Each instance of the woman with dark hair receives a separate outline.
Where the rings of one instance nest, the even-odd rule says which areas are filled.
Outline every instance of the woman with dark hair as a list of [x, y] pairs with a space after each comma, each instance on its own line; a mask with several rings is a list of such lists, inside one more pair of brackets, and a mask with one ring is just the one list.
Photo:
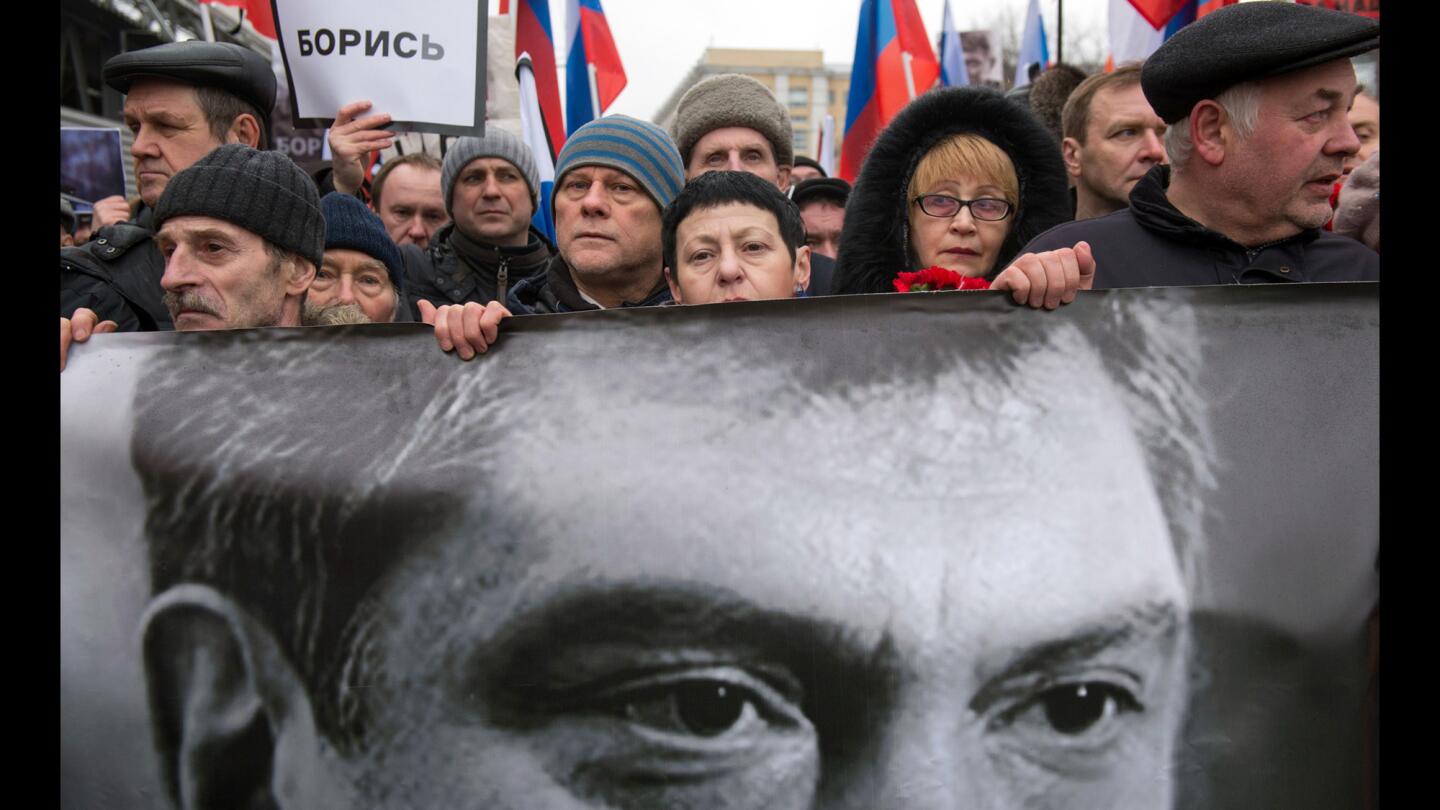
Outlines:
[[847, 206], [834, 279], [835, 293], [894, 292], [899, 273], [938, 267], [968, 278], [983, 278], [991, 289], [1011, 290], [1017, 302], [1050, 308], [1072, 300], [1076, 289], [1089, 289], [1095, 266], [1086, 242], [1071, 248], [1017, 257], [1021, 245], [1053, 226], [1069, 219], [1066, 176], [1058, 145], [1031, 112], [993, 90], [966, 87], [931, 91], [910, 103], [880, 135], [866, 159]]

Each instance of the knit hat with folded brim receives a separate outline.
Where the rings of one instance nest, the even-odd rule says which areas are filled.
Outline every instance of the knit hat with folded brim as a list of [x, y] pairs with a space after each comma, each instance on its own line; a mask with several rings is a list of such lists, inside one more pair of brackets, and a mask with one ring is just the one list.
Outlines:
[[685, 173], [680, 154], [670, 136], [657, 126], [649, 122], [617, 114], [593, 120], [578, 129], [569, 136], [557, 160], [556, 173], [557, 197], [567, 171], [584, 166], [604, 166], [624, 172], [640, 184], [663, 212], [685, 184]]
[[281, 249], [291, 251], [312, 262], [317, 268], [322, 265], [325, 242], [325, 226], [315, 183], [292, 160], [277, 152], [257, 150], [246, 145], [236, 143], [221, 146], [170, 179], [156, 207], [154, 217], [157, 231], [166, 220], [181, 216], [203, 216], [224, 220], [254, 233]]
[[540, 181], [533, 153], [529, 146], [517, 136], [492, 124], [487, 124], [485, 135], [481, 137], [466, 136], [456, 139], [447, 148], [442, 166], [442, 190], [446, 212], [451, 213], [454, 184], [460, 173], [470, 162], [483, 157], [492, 157], [505, 160], [515, 166], [527, 183], [533, 204], [539, 193]]

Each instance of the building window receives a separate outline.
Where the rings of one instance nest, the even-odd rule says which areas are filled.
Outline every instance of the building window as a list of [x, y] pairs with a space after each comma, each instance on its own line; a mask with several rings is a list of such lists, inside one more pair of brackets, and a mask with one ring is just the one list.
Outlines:
[[809, 104], [809, 91], [808, 87], [791, 87], [788, 92], [788, 100], [790, 105], [796, 105], [803, 106]]
[[792, 114], [791, 116], [792, 126], [796, 126], [808, 124], [808, 114]]

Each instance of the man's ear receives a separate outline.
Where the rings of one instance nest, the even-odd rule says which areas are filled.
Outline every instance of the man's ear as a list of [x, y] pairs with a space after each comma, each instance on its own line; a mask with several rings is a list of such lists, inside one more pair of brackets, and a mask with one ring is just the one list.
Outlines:
[[670, 268], [667, 266], [663, 268], [664, 277], [671, 292], [672, 299], [678, 304], [683, 304], [680, 287], [676, 281]]
[[261, 129], [258, 121], [255, 116], [249, 113], [242, 113], [233, 120], [227, 132], [226, 143], [242, 143], [258, 149], [259, 147]]
[[1200, 101], [1193, 109], [1186, 123], [1191, 129], [1191, 138], [1195, 154], [1209, 164], [1217, 166], [1223, 163], [1227, 145], [1234, 140], [1234, 131], [1227, 112], [1215, 100], [1208, 99]]
[[275, 768], [308, 770], [304, 748], [314, 749], [315, 738], [310, 702], [300, 680], [268, 630], [227, 597], [207, 586], [189, 584], [172, 588], [154, 599], [142, 620], [142, 646], [154, 741], [164, 779], [176, 805], [184, 810], [214, 807], [273, 808], [293, 805], [296, 797], [276, 795], [276, 786], [294, 785], [294, 778], [276, 778]]
[[778, 166], [778, 184], [779, 190], [783, 193], [787, 192], [790, 185], [792, 166]]
[[794, 270], [794, 280], [797, 286], [802, 287], [808, 291], [811, 272], [811, 248], [807, 245], [802, 245], [797, 248]]
[[285, 273], [286, 292], [287, 296], [298, 296], [307, 292], [317, 273], [316, 266], [306, 259], [295, 257], [288, 264]]
[[1081, 177], [1081, 153], [1083, 148], [1076, 138], [1066, 136], [1062, 141], [1062, 157], [1069, 175], [1073, 178]]

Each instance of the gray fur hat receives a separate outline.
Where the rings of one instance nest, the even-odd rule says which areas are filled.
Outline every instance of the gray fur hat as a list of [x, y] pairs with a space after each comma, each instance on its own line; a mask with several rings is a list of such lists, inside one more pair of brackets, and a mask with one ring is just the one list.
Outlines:
[[726, 127], [740, 127], [756, 130], [770, 142], [778, 166], [792, 166], [794, 159], [792, 125], [787, 110], [763, 84], [751, 77], [733, 73], [709, 77], [697, 83], [687, 91], [678, 104], [671, 133], [685, 164], [689, 165], [694, 145], [709, 132]]

